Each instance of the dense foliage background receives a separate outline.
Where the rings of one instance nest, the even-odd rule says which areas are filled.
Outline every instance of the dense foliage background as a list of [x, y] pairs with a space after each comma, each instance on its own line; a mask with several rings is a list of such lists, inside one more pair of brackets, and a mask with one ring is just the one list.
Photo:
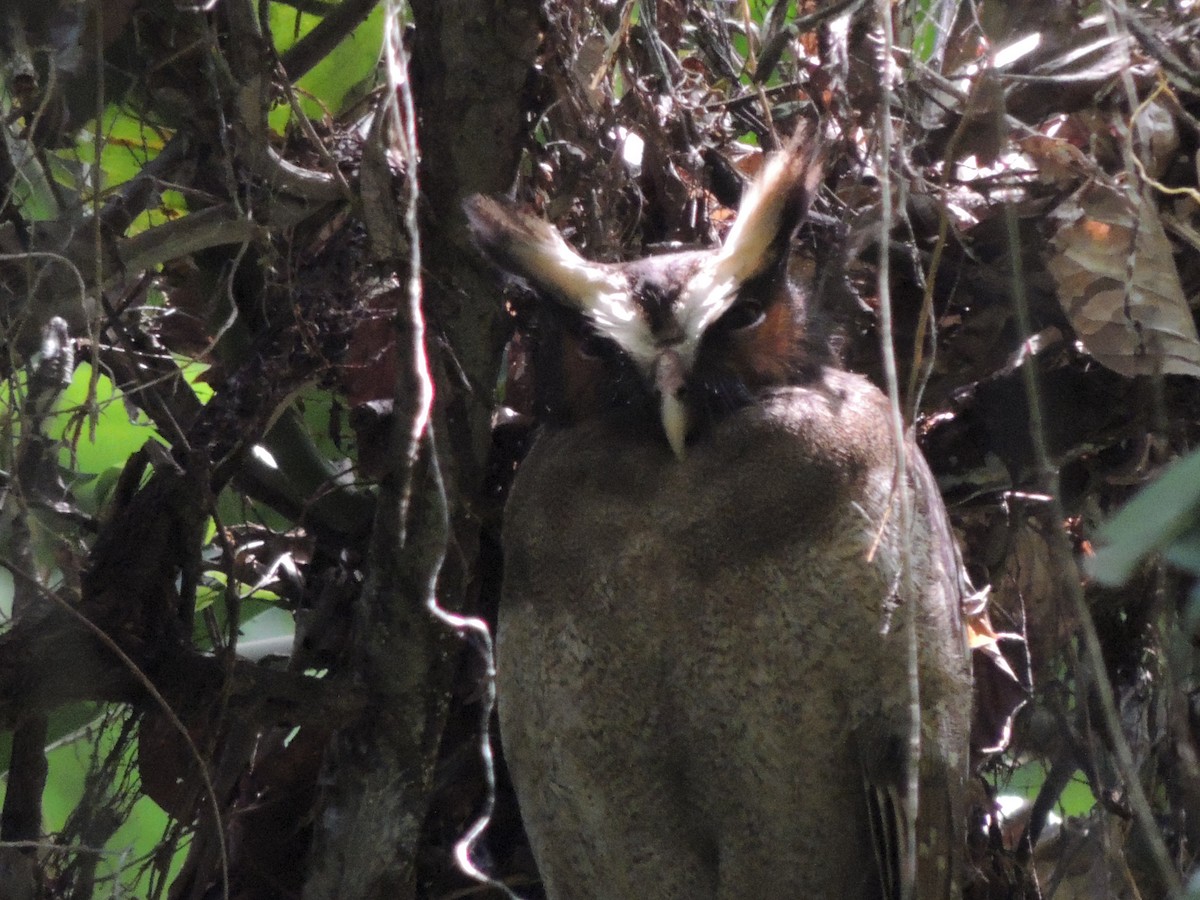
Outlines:
[[[1026, 699], [1004, 751], [980, 758], [971, 898], [1161, 897], [1186, 891], [1200, 843], [1200, 703], [1197, 699], [1200, 549], [1200, 339], [1200, 9], [1195, 2], [809, 2], [805, 0], [413, 0], [404, 7], [374, 0], [8, 0], [0, 11], [0, 376], [0, 757], [7, 767], [0, 827], [0, 897], [431, 897], [540, 893], [501, 763], [493, 780], [483, 728], [490, 710], [487, 643], [501, 566], [497, 538], [504, 492], [530, 435], [530, 359], [513, 329], [526, 310], [473, 255], [459, 208], [472, 192], [506, 193], [555, 223], [591, 258], [610, 259], [720, 239], [747, 178], [800, 121], [819, 119], [832, 163], [824, 190], [800, 235], [797, 274], [844, 361], [892, 390], [937, 472], [976, 582], [993, 586], [987, 616], [974, 619], [981, 745], [1001, 745], [1011, 708]], [[455, 864], [455, 847], [487, 812], [495, 816], [469, 854], [490, 887]]]

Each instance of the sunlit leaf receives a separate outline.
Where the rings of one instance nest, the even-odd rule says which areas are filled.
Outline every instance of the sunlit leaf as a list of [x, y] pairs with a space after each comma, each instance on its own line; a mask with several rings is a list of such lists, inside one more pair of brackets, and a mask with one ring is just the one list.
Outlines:
[[1189, 529], [1196, 527], [1200, 504], [1200, 452], [1195, 452], [1173, 463], [1145, 488], [1131, 499], [1095, 536], [1095, 556], [1083, 560], [1086, 571], [1100, 582], [1109, 585], [1119, 585], [1125, 582], [1139, 563], [1149, 554], [1161, 550]]
[[1058, 298], [1084, 349], [1103, 365], [1125, 375], [1183, 374], [1200, 375], [1200, 340], [1157, 209], [1137, 195], [1094, 183], [1062, 204], [1055, 215], [1061, 224], [1053, 239], [1054, 252], [1046, 264], [1057, 285]]

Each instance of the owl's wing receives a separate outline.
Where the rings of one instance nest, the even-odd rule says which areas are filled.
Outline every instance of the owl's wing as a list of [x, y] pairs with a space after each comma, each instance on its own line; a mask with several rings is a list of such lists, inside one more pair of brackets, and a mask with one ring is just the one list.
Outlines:
[[958, 900], [962, 893], [962, 859], [965, 825], [964, 767], [931, 752], [923, 754], [919, 768], [918, 819], [914, 825], [907, 809], [909, 773], [908, 735], [892, 721], [860, 727], [855, 736], [860, 750], [867, 810], [883, 900]]
[[872, 836], [882, 889], [880, 897], [884, 900], [901, 900], [903, 884], [912, 882], [912, 875], [904, 871], [909, 854], [906, 849], [907, 827], [902, 795], [897, 785], [875, 784], [867, 777], [864, 784]]
[[[869, 818], [884, 900], [949, 900], [961, 896], [962, 865], [961, 854], [965, 832], [965, 759], [946, 759], [938, 754], [936, 740], [923, 749], [918, 772], [918, 821], [911, 822], [906, 801], [910, 777], [909, 722], [890, 714], [860, 727], [856, 736], [862, 766]], [[917, 518], [929, 529], [924, 541], [915, 542], [928, 548], [927, 588], [930, 593], [917, 608], [926, 608], [947, 641], [941, 652], [961, 655], [965, 670], [969, 653], [963, 613], [963, 600], [974, 593], [946, 515], [935, 478], [915, 446], [910, 446], [910, 468]], [[922, 709], [923, 726], [929, 726], [930, 711]]]

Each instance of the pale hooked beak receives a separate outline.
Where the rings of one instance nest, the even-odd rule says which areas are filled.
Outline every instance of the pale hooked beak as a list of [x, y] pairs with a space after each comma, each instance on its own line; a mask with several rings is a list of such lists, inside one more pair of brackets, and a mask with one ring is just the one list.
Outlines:
[[672, 349], [665, 349], [657, 357], [654, 364], [655, 387], [660, 396], [661, 421], [670, 447], [678, 459], [683, 459], [685, 455], [685, 442], [689, 425], [687, 404], [681, 399], [685, 384], [683, 363], [676, 351]]

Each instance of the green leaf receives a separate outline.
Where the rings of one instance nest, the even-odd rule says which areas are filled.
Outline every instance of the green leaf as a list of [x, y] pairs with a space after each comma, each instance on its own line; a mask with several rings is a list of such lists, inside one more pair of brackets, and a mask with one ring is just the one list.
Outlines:
[[[1017, 765], [1006, 777], [998, 779], [997, 787], [1004, 793], [1015, 794], [1032, 801], [1037, 797], [1043, 786], [1047, 776], [1046, 766], [1041, 761], [1031, 760]], [[1070, 817], [1086, 815], [1095, 805], [1096, 799], [1085, 778], [1076, 773], [1058, 797], [1056, 808], [1061, 815]]]
[[1151, 483], [1132, 498], [1097, 534], [1094, 542], [1097, 548], [1094, 556], [1084, 560], [1085, 571], [1102, 584], [1116, 586], [1124, 583], [1139, 563], [1150, 554], [1164, 549], [1197, 523], [1197, 515], [1200, 510], [1200, 452], [1194, 452], [1170, 465]]
[[1164, 549], [1164, 559], [1172, 565], [1191, 573], [1200, 573], [1200, 528], [1192, 527], [1183, 533]]
[[[96, 380], [94, 404], [89, 406], [88, 395], [92, 372], [90, 365], [85, 362], [77, 367], [71, 383], [60, 399], [57, 414], [48, 422], [46, 431], [48, 435], [63, 442], [59, 463], [77, 473], [98, 476], [113, 468], [123, 468], [129, 457], [151, 439], [162, 440], [148, 418], [125, 403], [123, 392], [119, 391], [106, 376], [100, 375]], [[92, 500], [96, 480], [82, 492], [85, 499]], [[88, 414], [94, 410], [94, 417]]]
[[[81, 800], [93, 753], [105, 754], [114, 748], [120, 722], [110, 718], [105, 726], [80, 729], [79, 717], [88, 716], [83, 722], [96, 721], [98, 706], [82, 705], [58, 711], [51, 719], [52, 734], [62, 735], [61, 729], [68, 720], [75, 718], [74, 735], [46, 753], [49, 770], [43, 798], [44, 830], [51, 834], [60, 831]], [[146, 896], [146, 887], [138, 861], [156, 851], [169, 822], [166, 814], [148, 797], [140, 797], [133, 805], [124, 821], [97, 856], [97, 896]], [[186, 846], [178, 850], [171, 864], [172, 873], [178, 873], [186, 854]], [[135, 751], [131, 745], [124, 766], [133, 768]], [[0, 803], [7, 785], [0, 782]], [[115, 879], [124, 887], [118, 888], [112, 883]]]
[[[57, 708], [48, 714], [47, 738], [49, 745], [53, 746], [66, 738], [73, 736], [89, 723], [96, 722], [103, 712], [103, 708], [98, 704], [90, 702], [80, 702]], [[5, 780], [8, 774], [7, 767], [11, 758], [12, 740], [12, 732], [6, 731], [0, 733], [0, 761], [5, 767], [1, 774]]]
[[[379, 5], [354, 31], [297, 82], [296, 87], [300, 106], [306, 115], [316, 120], [341, 111], [356, 86], [369, 81], [374, 82], [373, 75], [379, 59], [383, 33], [383, 6]], [[272, 3], [271, 25], [276, 47], [281, 54], [321, 21], [319, 17], [298, 13], [293, 9]], [[285, 101], [271, 112], [269, 121], [272, 128], [282, 134], [294, 114]]]

